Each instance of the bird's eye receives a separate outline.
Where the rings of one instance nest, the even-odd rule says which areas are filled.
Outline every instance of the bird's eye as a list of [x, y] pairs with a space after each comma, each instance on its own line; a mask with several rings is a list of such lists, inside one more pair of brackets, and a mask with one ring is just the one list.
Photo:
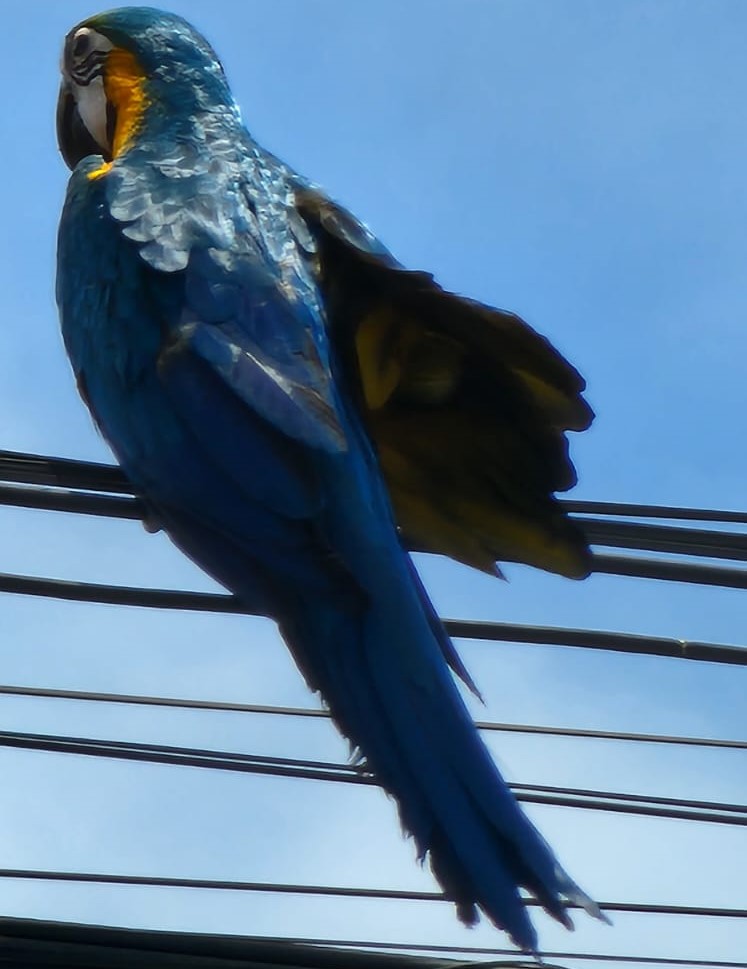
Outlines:
[[81, 60], [89, 53], [91, 46], [91, 32], [86, 28], [82, 28], [74, 37], [71, 51], [72, 55], [75, 60]]

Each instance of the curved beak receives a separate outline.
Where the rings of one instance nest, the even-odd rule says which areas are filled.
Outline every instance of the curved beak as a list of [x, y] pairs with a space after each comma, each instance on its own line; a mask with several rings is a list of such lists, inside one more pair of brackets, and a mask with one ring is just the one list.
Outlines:
[[66, 165], [72, 170], [82, 158], [92, 155], [101, 155], [101, 149], [89, 132], [81, 118], [69, 82], [63, 78], [58, 98], [56, 117], [57, 136], [58, 146]]

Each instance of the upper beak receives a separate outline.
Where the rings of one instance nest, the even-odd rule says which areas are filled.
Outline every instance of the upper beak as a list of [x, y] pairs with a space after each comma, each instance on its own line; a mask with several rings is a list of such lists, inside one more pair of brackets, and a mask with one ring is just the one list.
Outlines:
[[56, 116], [57, 138], [60, 151], [67, 166], [72, 170], [82, 158], [92, 155], [101, 155], [101, 149], [89, 132], [81, 118], [68, 80], [63, 78], [59, 93]]

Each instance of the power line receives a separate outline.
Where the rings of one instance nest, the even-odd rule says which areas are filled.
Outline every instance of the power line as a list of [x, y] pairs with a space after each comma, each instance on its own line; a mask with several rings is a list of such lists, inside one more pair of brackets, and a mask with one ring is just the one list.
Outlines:
[[[378, 900], [439, 902], [452, 902], [451, 897], [443, 893], [419, 891], [320, 885], [190, 878], [120, 874], [0, 868], [0, 878], [152, 887], [301, 895]], [[710, 918], [747, 919], [747, 909], [669, 904], [632, 903], [611, 901], [597, 903], [602, 911], [640, 915], [660, 915]], [[533, 898], [523, 898], [524, 905], [541, 907], [541, 902]], [[582, 909], [580, 904], [568, 902], [568, 909]]]
[[[147, 509], [142, 502], [129, 496], [134, 490], [119, 470], [111, 466], [12, 452], [0, 451], [0, 480], [15, 483], [0, 485], [0, 504], [130, 519], [142, 519]], [[747, 534], [677, 527], [642, 522], [614, 521], [587, 516], [589, 512], [609, 516], [662, 517], [747, 524], [747, 513], [675, 508], [614, 503], [574, 501], [565, 506], [577, 515], [577, 522], [585, 531], [590, 544], [674, 554], [747, 561]], [[601, 573], [747, 589], [747, 570], [656, 559], [595, 554], [594, 570]]]
[[[262, 936], [253, 938], [268, 942], [288, 942], [292, 944], [326, 946], [330, 947], [414, 952], [498, 956], [522, 956], [516, 949], [471, 946], [441, 945], [432, 945], [415, 943], [383, 942], [367, 940], [350, 940], [298, 937], [278, 937]], [[567, 959], [619, 963], [636, 963], [665, 966], [702, 967], [706, 969], [747, 969], [747, 962], [701, 959], [689, 959], [598, 953], [551, 951], [542, 950], [536, 954], [543, 960], [552, 959]]]
[[229, 594], [204, 593], [134, 587], [82, 582], [0, 573], [0, 592], [82, 602], [164, 609], [199, 611], [215, 613], [250, 614], [242, 606], [239, 599]]
[[[441, 969], [460, 969], [454, 962], [428, 960], [427, 953], [469, 956], [510, 956], [513, 961], [496, 966], [536, 966], [535, 962], [525, 962], [526, 956], [513, 948], [447, 945], [407, 942], [277, 936], [247, 936], [127, 929], [105, 926], [0, 917], [0, 935], [5, 941], [12, 940], [14, 953], [28, 947], [35, 956], [39, 943], [45, 956], [50, 946], [64, 946], [70, 963], [84, 956], [87, 965], [92, 954], [101, 955], [102, 946], [109, 958], [113, 953], [134, 952], [149, 957], [155, 952], [164, 956], [164, 964], [176, 958], [189, 964], [196, 958], [200, 964], [207, 958], [228, 965], [285, 965], [347, 969], [371, 964], [364, 959], [378, 951], [394, 954], [424, 954], [411, 966]], [[661, 966], [698, 967], [705, 969], [747, 969], [747, 962], [673, 957], [658, 957], [605, 953], [543, 951], [537, 954], [542, 959], [565, 959], [614, 963], [638, 963]], [[388, 961], [385, 965], [399, 964]]]
[[747, 512], [682, 507], [654, 504], [645, 504], [567, 499], [558, 499], [569, 513], [584, 515], [606, 515], [618, 517], [632, 517], [652, 519], [679, 520], [732, 524], [747, 524]]
[[[712, 644], [673, 638], [658, 637], [606, 631], [465, 620], [447, 620], [443, 622], [452, 636], [467, 639], [519, 643], [531, 645], [553, 645], [614, 651], [619, 652], [739, 665], [747, 665], [747, 648], [728, 645]], [[0, 575], [0, 592], [2, 579]]]
[[[735, 646], [595, 630], [447, 619], [443, 624], [453, 637], [483, 641], [566, 646], [703, 661], [742, 666], [747, 666], [747, 648]], [[71, 601], [152, 608], [236, 614], [250, 614], [236, 597], [226, 594], [193, 592], [80, 582], [0, 573], [0, 592], [52, 598]]]
[[[113, 494], [134, 495], [134, 489], [120, 469], [112, 465], [0, 449], [0, 480], [56, 487], [76, 488]], [[561, 499], [561, 503], [571, 514], [667, 519], [722, 523], [747, 524], [747, 513], [728, 510], [700, 509], [656, 504]]]
[[575, 788], [570, 788], [548, 785], [526, 784], [516, 782], [508, 786], [515, 792], [536, 792], [553, 793], [583, 797], [595, 797], [628, 802], [664, 805], [675, 807], [684, 807], [707, 811], [722, 811], [742, 816], [747, 824], [747, 805], [737, 804], [729, 802], [718, 802], [650, 795], [642, 795]]
[[134, 489], [120, 469], [111, 465], [0, 449], [0, 480], [29, 484], [55, 487], [78, 488], [86, 490], [129, 495], [134, 494]]
[[575, 520], [581, 526], [589, 544], [682, 555], [732, 559], [738, 561], [747, 561], [747, 534], [714, 530], [686, 528], [636, 522], [622, 522], [582, 517]]
[[613, 575], [714, 586], [725, 588], [747, 589], [747, 569], [705, 565], [694, 563], [647, 559], [637, 557], [594, 554], [593, 559], [593, 572]]
[[0, 505], [64, 512], [119, 519], [143, 520], [146, 510], [144, 505], [138, 498], [65, 490], [65, 491], [19, 485], [0, 484]]
[[[583, 530], [590, 544], [665, 553], [747, 561], [747, 534], [676, 527], [637, 522], [621, 522], [597, 518], [578, 517], [577, 522]], [[137, 498], [106, 493], [35, 486], [24, 484], [0, 484], [0, 505], [38, 509], [130, 520], [142, 520], [146, 514], [146, 505]]]
[[[363, 768], [334, 762], [239, 753], [189, 747], [140, 743], [21, 732], [3, 731], [0, 735], [0, 747], [5, 747], [171, 765], [299, 779], [378, 786], [375, 778]], [[747, 826], [747, 805], [542, 785], [516, 783], [508, 784], [518, 801], [548, 806], [554, 806], [656, 817], [669, 820], [683, 820], [741, 826]]]
[[[0, 684], [0, 695], [18, 696], [22, 697], [136, 705], [221, 712], [227, 712], [307, 718], [329, 719], [331, 715], [325, 710], [297, 707], [165, 697], [7, 685]], [[647, 743], [723, 749], [747, 750], [747, 741], [727, 739], [654, 734], [486, 721], [475, 721], [477, 728], [483, 731], [516, 733], [570, 738]]]
[[170, 765], [275, 776], [298, 779], [369, 785], [375, 786], [376, 782], [370, 774], [346, 764], [291, 758], [285, 758], [173, 746], [20, 732], [2, 731], [0, 735], [0, 747], [4, 747]]

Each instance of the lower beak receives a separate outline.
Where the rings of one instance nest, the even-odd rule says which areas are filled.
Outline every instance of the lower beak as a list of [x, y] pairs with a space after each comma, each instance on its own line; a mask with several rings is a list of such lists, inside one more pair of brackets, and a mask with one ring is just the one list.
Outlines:
[[63, 79], [60, 89], [57, 106], [56, 119], [58, 147], [67, 166], [72, 170], [80, 160], [90, 155], [101, 155], [101, 149], [84, 124], [78, 111], [75, 100], [68, 81]]

